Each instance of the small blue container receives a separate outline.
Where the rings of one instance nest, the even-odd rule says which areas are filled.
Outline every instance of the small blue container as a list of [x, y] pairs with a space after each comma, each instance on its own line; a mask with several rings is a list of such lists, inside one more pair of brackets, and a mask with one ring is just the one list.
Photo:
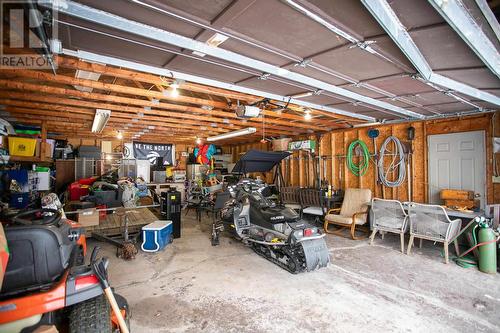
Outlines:
[[142, 227], [143, 242], [141, 246], [141, 249], [146, 252], [156, 252], [163, 249], [166, 245], [170, 243], [172, 238], [171, 236], [172, 232], [172, 221], [159, 220]]

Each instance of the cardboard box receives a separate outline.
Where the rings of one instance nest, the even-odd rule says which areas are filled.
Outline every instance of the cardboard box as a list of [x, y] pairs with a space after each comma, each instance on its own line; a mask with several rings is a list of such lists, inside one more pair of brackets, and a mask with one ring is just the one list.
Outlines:
[[95, 208], [90, 208], [88, 209], [78, 210], [78, 223], [79, 223], [84, 227], [99, 225], [99, 214]]
[[0, 222], [0, 289], [1, 291], [5, 270], [6, 272], [6, 268], [9, 258], [9, 251], [6, 238], [2, 224]]
[[290, 143], [292, 139], [290, 138], [282, 138], [280, 139], [276, 139], [272, 141], [272, 147], [273, 151], [284, 151], [288, 150], [289, 143]]

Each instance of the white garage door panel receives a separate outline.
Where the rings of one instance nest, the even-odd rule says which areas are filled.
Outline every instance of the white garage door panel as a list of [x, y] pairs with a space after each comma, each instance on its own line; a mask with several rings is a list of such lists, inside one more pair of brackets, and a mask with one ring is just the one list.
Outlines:
[[428, 136], [429, 197], [431, 203], [442, 203], [439, 194], [441, 190], [446, 188], [453, 189], [472, 190], [480, 194], [481, 206], [484, 209], [485, 199], [486, 169], [485, 160], [485, 136], [484, 131], [476, 131], [472, 132], [464, 132], [458, 133]]

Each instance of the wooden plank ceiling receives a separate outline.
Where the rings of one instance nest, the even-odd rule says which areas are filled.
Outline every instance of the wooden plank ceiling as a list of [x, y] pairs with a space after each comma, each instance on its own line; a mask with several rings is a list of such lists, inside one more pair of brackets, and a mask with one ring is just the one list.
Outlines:
[[[309, 121], [304, 119], [305, 108], [293, 104], [283, 109], [277, 101], [264, 102], [257, 104], [264, 110], [259, 118], [241, 119], [236, 116], [234, 110], [238, 103], [251, 104], [264, 100], [260, 97], [182, 81], [178, 90], [180, 95], [176, 97], [171, 95], [173, 79], [136, 71], [82, 61], [71, 57], [57, 57], [57, 74], [47, 71], [20, 69], [8, 69], [0, 71], [0, 105], [4, 106], [1, 114], [5, 119], [31, 125], [45, 120], [50, 136], [62, 138], [97, 138], [108, 139], [115, 138], [120, 131], [123, 135], [125, 141], [131, 141], [133, 135], [141, 131], [146, 132], [137, 140], [151, 142], [193, 143], [197, 137], [204, 138], [249, 127], [257, 127], [256, 134], [216, 142], [221, 144], [253, 142], [266, 138], [325, 132], [335, 129], [350, 127], [361, 122], [360, 120], [318, 110], [309, 110], [313, 118]], [[111, 110], [111, 118], [101, 134], [93, 134], [91, 130], [96, 108]], [[79, 78], [75, 75], [78, 70], [100, 74], [98, 81]], [[87, 91], [83, 91], [76, 87], [85, 87]]]

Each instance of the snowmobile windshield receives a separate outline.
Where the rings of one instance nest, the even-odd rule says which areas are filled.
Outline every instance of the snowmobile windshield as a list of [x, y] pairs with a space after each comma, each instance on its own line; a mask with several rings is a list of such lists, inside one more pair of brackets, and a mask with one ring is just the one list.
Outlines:
[[284, 159], [292, 154], [288, 152], [272, 152], [256, 150], [250, 150], [240, 158], [235, 165], [232, 171], [234, 173], [243, 173], [262, 172], [266, 172], [270, 171], [278, 164]]

